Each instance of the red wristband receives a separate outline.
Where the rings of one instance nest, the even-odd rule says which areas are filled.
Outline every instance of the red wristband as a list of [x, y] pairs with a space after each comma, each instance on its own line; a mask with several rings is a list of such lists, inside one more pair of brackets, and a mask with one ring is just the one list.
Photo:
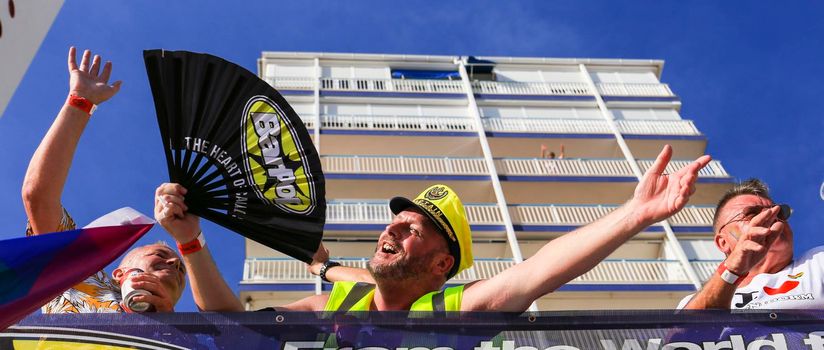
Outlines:
[[78, 109], [85, 112], [91, 116], [97, 107], [94, 103], [83, 97], [75, 95], [69, 95], [68, 102], [69, 105]]
[[200, 251], [206, 244], [206, 243], [201, 230], [198, 234], [196, 238], [189, 242], [185, 243], [178, 243], [177, 245], [179, 252], [183, 255], [188, 255]]

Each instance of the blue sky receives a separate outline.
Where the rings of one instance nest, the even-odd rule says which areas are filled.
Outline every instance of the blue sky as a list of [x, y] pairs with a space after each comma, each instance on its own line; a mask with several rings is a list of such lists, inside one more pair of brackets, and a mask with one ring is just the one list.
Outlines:
[[[791, 222], [796, 235], [796, 253], [824, 243], [818, 231], [824, 207], [818, 188], [824, 180], [824, 119], [818, 103], [822, 94], [824, 20], [824, 6], [821, 2], [753, 3], [706, 1], [686, 2], [664, 1], [436, 1], [286, 1], [149, 1], [66, 1], [0, 121], [0, 240], [23, 235], [25, 217], [20, 198], [20, 187], [29, 159], [66, 97], [68, 80], [65, 59], [68, 47], [89, 48], [114, 62], [113, 79], [125, 81], [120, 93], [97, 110], [80, 143], [62, 201], [80, 224], [125, 205], [150, 214], [154, 187], [168, 179], [151, 96], [142, 59], [142, 50], [154, 48], [208, 52], [253, 70], [261, 51], [302, 51], [468, 55], [665, 59], [663, 79], [683, 99], [682, 117], [693, 120], [709, 140], [708, 152], [738, 178], [759, 177], [770, 183], [775, 198], [796, 208]], [[241, 276], [244, 251], [242, 238], [206, 222], [204, 231], [224, 275], [234, 289]], [[140, 242], [148, 243], [168, 237], [162, 229], [155, 228]], [[196, 310], [187, 290], [178, 311]]]

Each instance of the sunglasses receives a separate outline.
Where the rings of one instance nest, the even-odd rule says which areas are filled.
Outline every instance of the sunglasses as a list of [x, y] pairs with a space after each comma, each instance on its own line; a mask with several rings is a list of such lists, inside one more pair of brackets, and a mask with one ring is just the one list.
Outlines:
[[734, 216], [727, 222], [718, 229], [719, 233], [728, 225], [734, 222], [744, 221], [748, 221], [766, 209], [769, 209], [776, 206], [781, 207], [777, 215], [777, 219], [783, 222], [786, 222], [792, 214], [792, 208], [786, 204], [774, 204], [772, 205], [758, 205], [747, 207], [739, 213]]

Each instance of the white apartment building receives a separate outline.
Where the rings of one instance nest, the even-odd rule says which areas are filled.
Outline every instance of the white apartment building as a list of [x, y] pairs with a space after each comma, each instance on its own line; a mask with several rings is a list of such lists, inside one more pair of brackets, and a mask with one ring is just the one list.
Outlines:
[[[264, 52], [258, 62], [259, 76], [277, 89], [304, 120], [320, 153], [327, 184], [328, 209], [324, 240], [334, 259], [351, 266], [363, 266], [374, 251], [378, 235], [391, 220], [387, 199], [397, 195], [413, 197], [432, 183], [444, 183], [455, 189], [465, 204], [472, 228], [475, 265], [447, 282], [452, 285], [490, 276], [533, 255], [545, 243], [603, 216], [630, 197], [640, 174], [650, 165], [665, 143], [674, 146], [673, 171], [704, 153], [707, 140], [690, 120], [681, 118], [681, 99], [660, 79], [664, 61], [655, 60], [522, 58], [280, 52]], [[673, 308], [684, 295], [694, 292], [724, 257], [713, 248], [711, 222], [716, 201], [733, 181], [718, 161], [712, 161], [700, 174], [696, 192], [687, 207], [671, 219], [645, 229], [596, 268], [536, 302], [540, 310]], [[307, 273], [305, 265], [247, 239], [244, 272], [239, 289], [248, 309], [284, 304], [315, 293], [328, 292], [332, 286]]]

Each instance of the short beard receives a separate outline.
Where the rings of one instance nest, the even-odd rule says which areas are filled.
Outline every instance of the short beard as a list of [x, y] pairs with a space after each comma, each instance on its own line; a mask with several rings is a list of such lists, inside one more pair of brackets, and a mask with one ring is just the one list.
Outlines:
[[431, 251], [424, 256], [414, 257], [406, 256], [403, 258], [384, 265], [378, 266], [373, 265], [371, 258], [367, 265], [368, 270], [377, 283], [382, 280], [391, 281], [395, 281], [411, 279], [417, 279], [422, 275], [428, 273], [428, 267], [430, 263], [438, 253], [437, 251]]

